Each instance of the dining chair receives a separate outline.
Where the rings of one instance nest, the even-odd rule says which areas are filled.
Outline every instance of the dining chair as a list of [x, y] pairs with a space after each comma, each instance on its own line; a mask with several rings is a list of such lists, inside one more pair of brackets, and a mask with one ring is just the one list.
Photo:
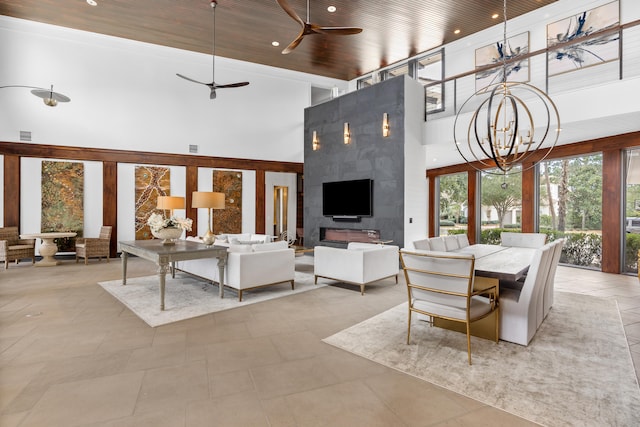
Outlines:
[[99, 237], [95, 238], [77, 238], [75, 247], [76, 251], [76, 264], [80, 258], [84, 258], [85, 265], [88, 265], [88, 259], [92, 257], [98, 257], [99, 262], [104, 256], [109, 263], [110, 249], [110, 243], [112, 228], [112, 226], [102, 226], [100, 232]]
[[543, 320], [546, 318], [554, 302], [554, 288], [555, 276], [561, 255], [566, 238], [562, 238], [554, 241], [554, 249], [550, 264], [549, 271], [543, 294]]
[[538, 328], [537, 318], [538, 314], [538, 302], [540, 294], [544, 289], [547, 276], [547, 270], [552, 252], [552, 246], [548, 244], [536, 250], [532, 259], [527, 276], [521, 290], [505, 288], [500, 290], [500, 339], [522, 345], [527, 346], [535, 334]]
[[501, 232], [501, 245], [504, 246], [518, 247], [531, 248], [540, 248], [546, 244], [547, 236], [545, 233], [529, 233], [507, 232]]
[[400, 253], [400, 258], [406, 281], [408, 293], [408, 310], [407, 345], [410, 342], [412, 312], [429, 317], [431, 325], [434, 318], [449, 320], [466, 324], [468, 363], [472, 365], [471, 354], [470, 326], [474, 322], [484, 318], [495, 312], [495, 334], [497, 343], [499, 334], [499, 307], [497, 301], [498, 290], [496, 285], [484, 287], [480, 289], [474, 289], [474, 282], [475, 274], [474, 269], [475, 259], [473, 255], [429, 252], [414, 252], [403, 249]]

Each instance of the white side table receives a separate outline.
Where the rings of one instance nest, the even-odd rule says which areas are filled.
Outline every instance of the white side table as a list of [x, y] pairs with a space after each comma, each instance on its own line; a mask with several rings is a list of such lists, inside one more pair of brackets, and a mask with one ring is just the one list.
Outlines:
[[46, 267], [59, 265], [59, 261], [55, 260], [55, 255], [58, 251], [57, 245], [53, 239], [60, 238], [74, 237], [78, 234], [75, 232], [45, 232], [41, 233], [20, 234], [20, 238], [25, 239], [32, 239], [39, 238], [43, 241], [39, 248], [39, 253], [43, 258], [35, 264], [37, 266]]

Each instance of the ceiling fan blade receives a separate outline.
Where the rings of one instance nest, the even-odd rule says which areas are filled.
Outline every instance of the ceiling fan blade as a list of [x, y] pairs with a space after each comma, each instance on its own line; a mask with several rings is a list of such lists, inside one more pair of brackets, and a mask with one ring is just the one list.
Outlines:
[[196, 83], [206, 85], [210, 85], [207, 83], [201, 82], [185, 76], [178, 73], [176, 73], [176, 75], [186, 80]]
[[240, 82], [236, 83], [230, 83], [232, 84], [217, 85], [216, 83], [215, 87], [216, 89], [223, 88], [227, 88], [240, 87], [249, 85], [249, 82]]
[[282, 52], [282, 54], [287, 54], [294, 50], [300, 43], [304, 37], [304, 32], [301, 32], [297, 37], [297, 38], [292, 41]]
[[276, 1], [281, 8], [292, 18], [303, 26], [304, 26], [305, 23], [296, 13], [285, 0], [276, 0]]
[[314, 28], [314, 31], [319, 33], [335, 35], [352, 35], [360, 33], [363, 31], [362, 28], [352, 27], [321, 27], [319, 26]]

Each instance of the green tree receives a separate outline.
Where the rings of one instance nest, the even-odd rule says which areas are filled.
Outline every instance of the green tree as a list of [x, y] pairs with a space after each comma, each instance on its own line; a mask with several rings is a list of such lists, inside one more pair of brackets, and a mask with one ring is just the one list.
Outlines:
[[516, 207], [521, 205], [522, 193], [521, 174], [516, 172], [505, 175], [483, 174], [481, 182], [481, 202], [483, 206], [490, 206], [494, 207], [498, 215], [499, 227], [503, 227], [504, 216], [511, 210]]
[[467, 203], [468, 196], [467, 173], [458, 173], [439, 177], [439, 184], [440, 196], [439, 200], [440, 218], [454, 218], [458, 223], [464, 207]]
[[568, 201], [569, 215], [573, 228], [578, 228], [582, 230], [593, 229], [600, 229], [602, 222], [602, 154], [578, 157], [570, 160], [569, 173], [569, 186], [570, 196]]

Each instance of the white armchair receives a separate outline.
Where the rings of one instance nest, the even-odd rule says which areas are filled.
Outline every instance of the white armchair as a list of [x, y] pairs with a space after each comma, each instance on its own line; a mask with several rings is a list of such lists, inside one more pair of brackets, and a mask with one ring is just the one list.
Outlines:
[[359, 285], [362, 295], [367, 284], [387, 278], [395, 276], [395, 283], [398, 284], [399, 263], [398, 246], [351, 242], [346, 249], [323, 246], [315, 246], [314, 251], [314, 278], [316, 285], [318, 277], [341, 281], [341, 282]]

